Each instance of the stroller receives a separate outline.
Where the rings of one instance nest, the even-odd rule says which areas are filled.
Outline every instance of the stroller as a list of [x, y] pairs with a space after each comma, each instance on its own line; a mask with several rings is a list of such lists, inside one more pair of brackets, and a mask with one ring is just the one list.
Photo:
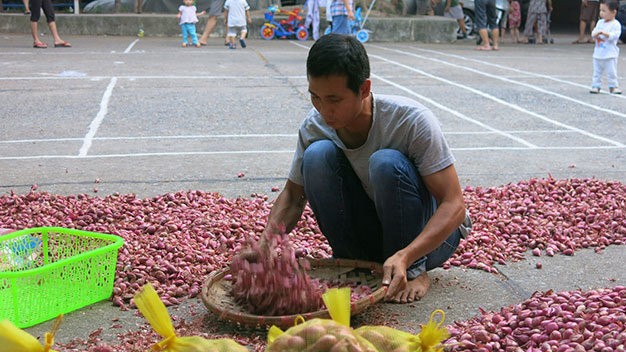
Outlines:
[[[352, 36], [353, 34], [362, 44], [368, 41], [372, 31], [364, 28], [366, 22], [372, 9], [376, 2], [376, 0], [374, 0], [370, 3], [364, 18], [362, 15], [362, 11], [361, 7], [357, 7], [355, 11], [355, 20], [349, 22]], [[327, 27], [324, 33], [326, 35], [331, 33], [331, 28]]]

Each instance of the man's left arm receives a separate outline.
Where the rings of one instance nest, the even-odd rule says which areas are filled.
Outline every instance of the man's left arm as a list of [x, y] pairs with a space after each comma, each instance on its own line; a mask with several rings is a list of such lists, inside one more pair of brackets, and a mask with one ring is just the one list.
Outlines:
[[427, 176], [422, 177], [426, 186], [437, 202], [437, 209], [422, 231], [410, 244], [387, 259], [384, 264], [383, 284], [389, 284], [386, 298], [391, 300], [406, 284], [406, 270], [412, 263], [436, 249], [444, 242], [463, 221], [465, 216], [465, 207], [461, 189], [454, 164], [442, 170]]

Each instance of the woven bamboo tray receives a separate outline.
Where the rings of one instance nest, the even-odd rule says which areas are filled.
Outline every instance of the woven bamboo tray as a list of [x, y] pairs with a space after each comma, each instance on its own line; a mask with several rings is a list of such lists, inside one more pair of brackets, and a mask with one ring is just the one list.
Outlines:
[[[260, 327], [275, 325], [284, 329], [293, 326], [296, 318], [300, 315], [306, 320], [317, 318], [330, 318], [328, 310], [324, 309], [300, 314], [277, 316], [261, 316], [252, 314], [245, 311], [236, 303], [230, 293], [232, 286], [231, 281], [223, 279], [230, 271], [226, 268], [210, 274], [202, 287], [201, 298], [206, 307], [222, 319], [245, 326]], [[311, 269], [308, 273], [311, 277], [326, 280], [338, 280], [342, 283], [362, 285], [368, 285], [372, 290], [371, 294], [351, 303], [351, 316], [362, 312], [368, 307], [382, 300], [385, 294], [385, 288], [382, 284], [382, 277], [383, 273], [381, 264], [367, 261], [339, 259], [309, 259]]]

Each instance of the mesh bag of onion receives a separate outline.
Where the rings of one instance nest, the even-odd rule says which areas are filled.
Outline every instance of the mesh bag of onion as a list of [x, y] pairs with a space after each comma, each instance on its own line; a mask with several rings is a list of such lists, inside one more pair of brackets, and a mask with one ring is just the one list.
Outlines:
[[164, 304], [151, 284], [147, 284], [138, 291], [134, 298], [135, 303], [137, 307], [156, 332], [165, 339], [153, 345], [151, 350], [156, 351], [179, 352], [248, 352], [248, 349], [231, 339], [206, 339], [200, 336], [177, 337], [170, 316]]
[[274, 316], [306, 313], [317, 310], [322, 306], [322, 293], [319, 282], [311, 278], [306, 272], [310, 267], [307, 260], [297, 260], [294, 248], [289, 241], [286, 235], [267, 235], [263, 240], [250, 243], [248, 250], [233, 258], [230, 267], [230, 271], [232, 275], [232, 295], [237, 303], [248, 312], [259, 315]]
[[[323, 300], [328, 309], [332, 319], [314, 319], [295, 325], [284, 332], [275, 326], [271, 327], [268, 333], [268, 344], [266, 352], [331, 352], [379, 352], [376, 348], [364, 338], [356, 334], [350, 326], [350, 288], [330, 288], [323, 296]], [[300, 317], [300, 322], [304, 319]]]
[[[350, 327], [350, 288], [330, 288], [323, 295], [323, 300], [333, 320], [323, 319], [313, 319], [294, 326], [284, 332], [275, 326], [271, 327], [268, 333], [268, 344], [266, 352], [282, 351], [293, 352], [299, 351], [334, 352], [435, 352], [443, 351], [443, 343], [450, 335], [446, 327], [442, 326], [445, 318], [445, 313], [441, 310], [434, 310], [427, 324], [423, 325], [421, 331], [417, 335], [384, 326], [364, 326], [355, 330]], [[437, 316], [442, 317], [438, 322]]]
[[[445, 313], [441, 310], [435, 310], [431, 315], [429, 322], [423, 326], [420, 333], [416, 335], [388, 327], [384, 326], [364, 326], [355, 330], [355, 334], [364, 338], [377, 348], [378, 352], [436, 352], [443, 351], [443, 347], [442, 342], [447, 339], [450, 335], [446, 327], [442, 327], [445, 317]], [[441, 320], [438, 322], [435, 321], [437, 314], [441, 314]]]
[[60, 326], [63, 316], [61, 313], [55, 320], [50, 331], [44, 334], [44, 345], [42, 346], [38, 340], [38, 339], [16, 326], [8, 320], [0, 321], [0, 351], [23, 352], [57, 352], [51, 348], [54, 343], [54, 337]]

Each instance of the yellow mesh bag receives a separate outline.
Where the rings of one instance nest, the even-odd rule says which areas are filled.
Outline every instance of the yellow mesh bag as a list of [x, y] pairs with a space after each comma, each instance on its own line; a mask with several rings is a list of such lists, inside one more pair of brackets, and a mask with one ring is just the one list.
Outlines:
[[12, 323], [10, 321], [6, 320], [0, 322], [0, 350], [4, 351], [19, 352], [57, 352], [51, 348], [54, 343], [54, 337], [62, 321], [63, 315], [61, 314], [56, 318], [50, 331], [44, 334], [44, 345], [42, 346], [37, 339], [23, 330], [18, 328]]
[[353, 329], [349, 327], [350, 321], [350, 287], [329, 289], [323, 296], [324, 303], [328, 309], [332, 319], [313, 319], [305, 322], [301, 316], [296, 319], [296, 325], [283, 332], [280, 328], [273, 326], [268, 330], [268, 345], [265, 352], [324, 352], [328, 351], [341, 352], [361, 351], [366, 352], [378, 352], [374, 346], [361, 336], [355, 334]]
[[[445, 313], [441, 310], [435, 310], [431, 315], [427, 324], [423, 325], [420, 333], [416, 335], [388, 327], [382, 326], [364, 326], [355, 330], [355, 334], [359, 335], [367, 340], [375, 346], [379, 352], [439, 352], [443, 351], [443, 347], [442, 342], [446, 340], [450, 335], [446, 327], [442, 327], [445, 319]], [[439, 313], [441, 320], [437, 322], [436, 318]]]
[[178, 352], [248, 352], [248, 349], [231, 339], [221, 339], [209, 340], [199, 336], [179, 337], [176, 334], [170, 317], [168, 311], [151, 284], [147, 284], [138, 291], [134, 298], [135, 303], [140, 311], [156, 332], [165, 339], [153, 345], [151, 349], [155, 351]]

